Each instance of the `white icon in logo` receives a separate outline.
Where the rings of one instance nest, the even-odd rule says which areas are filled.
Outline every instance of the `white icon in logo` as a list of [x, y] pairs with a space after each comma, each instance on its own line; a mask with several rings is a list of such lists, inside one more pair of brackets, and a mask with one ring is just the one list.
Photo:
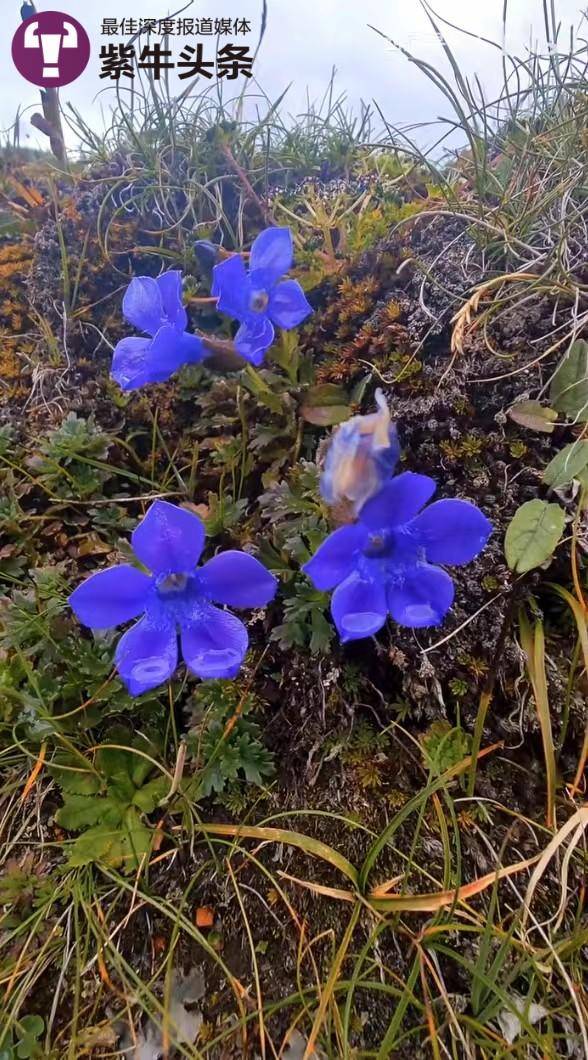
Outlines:
[[59, 77], [59, 56], [61, 48], [78, 48], [78, 36], [76, 28], [72, 23], [64, 20], [61, 33], [39, 33], [39, 27], [38, 20], [32, 20], [26, 27], [24, 38], [24, 48], [41, 48], [43, 55], [43, 78]]

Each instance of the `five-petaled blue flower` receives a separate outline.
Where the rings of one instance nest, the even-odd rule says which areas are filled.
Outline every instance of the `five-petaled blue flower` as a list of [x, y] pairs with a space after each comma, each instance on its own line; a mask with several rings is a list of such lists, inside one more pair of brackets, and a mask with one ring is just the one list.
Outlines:
[[182, 273], [176, 270], [169, 270], [155, 279], [146, 276], [134, 278], [127, 287], [122, 304], [123, 314], [128, 322], [147, 334], [150, 338], [129, 337], [121, 340], [114, 349], [110, 376], [126, 391], [136, 389], [150, 383], [157, 383], [166, 380], [185, 363], [199, 363], [207, 354], [201, 339], [186, 331], [188, 320], [186, 311], [182, 301]]
[[215, 606], [221, 604], [237, 607], [263, 607], [274, 597], [277, 585], [276, 579], [259, 561], [246, 553], [232, 550], [216, 555], [196, 571], [196, 565], [203, 549], [205, 534], [202, 522], [195, 514], [167, 502], [155, 501], [131, 536], [135, 555], [153, 574], [147, 574], [130, 565], [121, 565], [93, 574], [74, 591], [69, 601], [79, 621], [94, 629], [109, 629], [143, 614], [142, 619], [121, 637], [116, 650], [115, 664], [131, 695], [139, 695], [170, 679], [178, 664], [178, 629], [183, 657], [189, 670], [202, 679], [235, 677], [242, 663], [248, 646], [248, 634], [244, 625], [236, 616]]
[[236, 254], [217, 264], [213, 270], [212, 295], [218, 298], [217, 309], [237, 319], [241, 323], [235, 337], [235, 349], [241, 356], [255, 365], [259, 365], [274, 339], [274, 324], [286, 330], [297, 326], [313, 311], [300, 285], [296, 280], [279, 281], [292, 265], [293, 249], [291, 231], [286, 227], [270, 227], [261, 233], [252, 244], [248, 274], [241, 256]]
[[414, 628], [440, 625], [452, 604], [455, 592], [452, 577], [437, 564], [460, 565], [469, 562], [482, 550], [492, 530], [491, 524], [474, 504], [456, 499], [442, 499], [421, 511], [437, 487], [431, 478], [409, 471], [390, 479], [378, 494], [362, 505], [358, 522], [337, 529], [327, 538], [304, 568], [318, 590], [335, 589], [331, 602], [331, 612], [342, 641], [356, 640], [376, 634], [385, 623], [388, 613], [398, 624]]
[[400, 454], [400, 448], [395, 425], [391, 421], [390, 411], [382, 391], [377, 388], [375, 395], [378, 412], [354, 416], [336, 428], [331, 439], [320, 481], [320, 492], [329, 505], [333, 505], [345, 501], [351, 502], [357, 515], [365, 501], [376, 494], [393, 471]]

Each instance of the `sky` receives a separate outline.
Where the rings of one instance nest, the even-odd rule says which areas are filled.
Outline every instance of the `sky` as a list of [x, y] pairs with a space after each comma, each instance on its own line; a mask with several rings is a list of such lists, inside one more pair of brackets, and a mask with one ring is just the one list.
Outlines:
[[[360, 101], [376, 101], [391, 124], [433, 121], [449, 109], [432, 84], [398, 51], [374, 31], [373, 26], [430, 63], [443, 66], [445, 59], [425, 14], [417, 0], [268, 0], [267, 28], [254, 68], [255, 79], [273, 100], [292, 82], [283, 106], [294, 115], [304, 109], [307, 89], [311, 98], [320, 98], [334, 66], [337, 70], [336, 87], [346, 93], [350, 106], [357, 108]], [[125, 38], [101, 36], [102, 18], [166, 17], [186, 4], [183, 17], [246, 18], [253, 28], [249, 37], [230, 38], [234, 43], [255, 45], [260, 32], [262, 0], [179, 0], [170, 7], [168, 0], [104, 0], [99, 4], [90, 4], [88, 0], [37, 0], [37, 10], [60, 10], [74, 16], [84, 25], [91, 39], [92, 53], [87, 69], [77, 81], [61, 90], [62, 105], [70, 101], [96, 130], [102, 129], [112, 96], [111, 82], [100, 80], [100, 46], [113, 41], [124, 42]], [[0, 48], [3, 52], [0, 77], [0, 130], [9, 131], [19, 107], [23, 113], [20, 124], [20, 144], [45, 147], [48, 141], [31, 126], [28, 118], [38, 107], [38, 89], [24, 81], [13, 66], [10, 51], [11, 38], [19, 21], [20, 0], [0, 0]], [[438, 15], [482, 37], [501, 42], [503, 0], [489, 0], [474, 5], [470, 0], [436, 0], [433, 5]], [[477, 74], [489, 95], [500, 82], [500, 52], [480, 41], [443, 27], [465, 73]], [[523, 55], [530, 42], [545, 44], [542, 0], [510, 0], [506, 32], [506, 50]], [[580, 24], [579, 0], [555, 0], [564, 40], [571, 26]], [[206, 52], [215, 50], [215, 37], [177, 38], [173, 44], [178, 53], [186, 43], [202, 41]], [[176, 82], [181, 91], [187, 84]]]

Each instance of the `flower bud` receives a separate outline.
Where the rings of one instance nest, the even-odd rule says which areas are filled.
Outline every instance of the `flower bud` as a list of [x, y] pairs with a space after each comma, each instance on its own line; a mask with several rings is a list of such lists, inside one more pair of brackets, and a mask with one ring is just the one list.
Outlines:
[[328, 504], [333, 505], [346, 501], [351, 503], [356, 515], [365, 502], [380, 490], [384, 482], [392, 473], [400, 452], [396, 429], [391, 420], [390, 411], [381, 390], [377, 389], [375, 393], [377, 412], [365, 415], [357, 415], [340, 425], [333, 434], [327, 454], [320, 484], [321, 494]]

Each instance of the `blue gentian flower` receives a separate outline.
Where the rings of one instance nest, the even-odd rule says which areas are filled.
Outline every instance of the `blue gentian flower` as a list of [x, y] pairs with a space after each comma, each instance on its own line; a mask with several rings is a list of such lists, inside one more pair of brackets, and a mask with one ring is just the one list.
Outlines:
[[256, 366], [262, 363], [266, 351], [274, 341], [274, 324], [286, 330], [295, 328], [313, 311], [299, 283], [294, 280], [278, 281], [290, 269], [293, 259], [293, 247], [290, 229], [286, 227], [270, 227], [261, 233], [252, 244], [248, 274], [242, 256], [235, 254], [213, 267], [212, 295], [218, 298], [217, 309], [237, 319], [241, 323], [235, 337], [235, 349], [241, 356]]
[[320, 481], [320, 493], [329, 505], [333, 505], [345, 501], [352, 502], [356, 515], [367, 500], [376, 494], [393, 471], [400, 454], [400, 449], [395, 425], [391, 421], [390, 412], [382, 391], [377, 388], [375, 395], [378, 412], [370, 414], [355, 416], [342, 424], [335, 430], [331, 439]]
[[416, 628], [440, 625], [454, 601], [454, 586], [451, 576], [437, 564], [458, 565], [468, 563], [482, 550], [491, 532], [491, 524], [474, 504], [456, 499], [442, 499], [421, 510], [437, 488], [432, 478], [406, 471], [390, 480], [379, 493], [362, 506], [358, 522], [337, 529], [326, 539], [304, 568], [318, 590], [335, 589], [331, 603], [331, 612], [342, 641], [362, 639], [379, 632], [389, 614], [400, 625]]
[[188, 320], [182, 297], [182, 273], [176, 270], [169, 270], [155, 279], [146, 276], [134, 278], [127, 287], [122, 304], [123, 314], [127, 321], [151, 337], [149, 338], [129, 337], [121, 340], [114, 349], [111, 375], [124, 391], [134, 390], [150, 383], [157, 383], [166, 380], [185, 363], [199, 363], [208, 354], [200, 338], [186, 331]]
[[94, 629], [109, 629], [142, 615], [141, 619], [119, 640], [115, 656], [116, 666], [131, 695], [139, 695], [170, 679], [178, 665], [178, 629], [180, 635], [182, 655], [189, 670], [202, 679], [233, 678], [240, 668], [248, 646], [248, 635], [244, 624], [234, 615], [213, 605], [224, 604], [235, 607], [263, 607], [274, 597], [277, 581], [260, 562], [246, 553], [232, 550], [216, 555], [196, 571], [196, 567], [204, 545], [205, 533], [201, 519], [185, 509], [160, 500], [154, 502], [131, 536], [135, 556], [153, 573], [147, 574], [128, 564], [120, 565], [93, 574], [74, 591], [69, 602], [80, 622]]

